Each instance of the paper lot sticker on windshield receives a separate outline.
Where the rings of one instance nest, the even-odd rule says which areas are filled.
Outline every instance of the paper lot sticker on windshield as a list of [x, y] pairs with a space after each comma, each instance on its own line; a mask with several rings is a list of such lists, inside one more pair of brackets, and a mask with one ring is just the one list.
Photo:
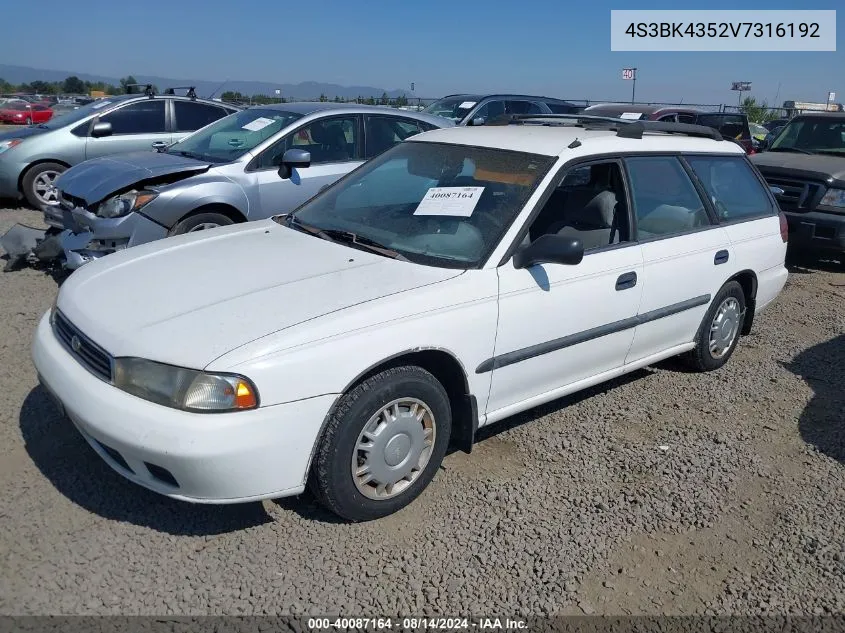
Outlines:
[[102, 108], [113, 102], [109, 101], [103, 101], [101, 102], [95, 103], [92, 107], [94, 110]]
[[639, 119], [642, 117], [642, 113], [623, 112], [619, 117], [619, 118], [624, 119]]
[[258, 131], [272, 124], [274, 121], [270, 119], [264, 117], [260, 117], [242, 126], [242, 130], [243, 129], [250, 131]]
[[459, 109], [469, 109], [473, 108], [476, 104], [476, 102], [472, 101], [464, 101], [466, 102], [462, 102], [459, 106]]
[[429, 189], [416, 209], [413, 215], [470, 217], [474, 210], [484, 190], [484, 187], [435, 187]]

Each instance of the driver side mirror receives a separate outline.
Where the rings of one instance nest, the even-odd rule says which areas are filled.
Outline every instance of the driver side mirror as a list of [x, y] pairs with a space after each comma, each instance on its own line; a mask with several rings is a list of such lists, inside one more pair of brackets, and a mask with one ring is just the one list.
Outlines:
[[553, 234], [545, 234], [530, 244], [519, 248], [513, 256], [514, 267], [518, 269], [527, 268], [538, 264], [553, 263], [567, 265], [577, 265], [582, 261], [584, 254], [584, 246], [580, 239]]
[[485, 117], [481, 116], [476, 116], [478, 117], [475, 117], [469, 121], [469, 125], [474, 126], [482, 126], [484, 125], [486, 121]]
[[284, 152], [278, 172], [281, 179], [289, 179], [294, 168], [306, 168], [310, 166], [311, 160], [310, 152], [300, 149], [289, 149]]
[[97, 138], [106, 137], [112, 135], [113, 131], [112, 128], [112, 124], [108, 122], [98, 122], [94, 124], [94, 125], [90, 133], [91, 137]]

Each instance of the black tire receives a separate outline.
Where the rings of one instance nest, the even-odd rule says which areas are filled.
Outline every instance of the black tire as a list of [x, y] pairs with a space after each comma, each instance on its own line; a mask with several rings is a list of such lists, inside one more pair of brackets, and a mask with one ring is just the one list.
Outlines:
[[202, 212], [196, 214], [187, 216], [175, 224], [170, 231], [170, 235], [178, 235], [198, 230], [203, 230], [198, 227], [205, 225], [227, 226], [235, 223], [233, 219], [223, 214], [214, 212]]
[[[368, 521], [392, 514], [412, 502], [432, 480], [444, 457], [449, 443], [452, 422], [449, 398], [441, 383], [429, 372], [417, 366], [400, 366], [383, 371], [362, 382], [342, 397], [330, 418], [319, 442], [310, 473], [309, 486], [317, 499], [328, 509], [343, 518], [352, 521]], [[384, 406], [400, 398], [413, 398], [423, 402], [433, 415], [436, 432], [429, 460], [409, 486], [394, 496], [384, 499], [373, 499], [361, 493], [353, 480], [351, 465], [358, 439], [368, 421]]]
[[42, 174], [54, 172], [60, 174], [66, 171], [67, 167], [61, 164], [52, 162], [46, 162], [35, 165], [26, 171], [21, 181], [23, 193], [28, 203], [35, 208], [40, 210], [42, 206], [45, 202], [40, 198], [36, 191], [36, 181]]
[[[693, 369], [703, 372], [716, 370], [723, 366], [730, 358], [734, 352], [740, 338], [746, 309], [746, 301], [744, 292], [740, 284], [735, 281], [730, 281], [723, 286], [713, 300], [700, 326], [695, 339], [696, 347], [684, 357]], [[740, 314], [739, 321], [736, 325], [736, 332], [731, 343], [721, 355], [717, 355], [712, 352], [710, 346], [711, 327], [717, 314], [724, 303], [730, 299], [734, 299], [738, 304]]]

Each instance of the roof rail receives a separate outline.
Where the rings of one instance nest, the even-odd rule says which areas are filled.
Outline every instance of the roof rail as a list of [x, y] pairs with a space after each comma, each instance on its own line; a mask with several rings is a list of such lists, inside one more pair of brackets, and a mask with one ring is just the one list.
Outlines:
[[144, 92], [142, 93], [150, 97], [155, 96], [155, 90], [153, 85], [148, 83], [149, 84], [132, 83], [134, 84], [126, 84], [125, 86], [127, 94], [140, 94], [133, 92], [132, 88], [139, 87], [144, 87]]
[[694, 137], [708, 138], [719, 141], [724, 140], [720, 132], [714, 128], [692, 124], [626, 119], [604, 116], [598, 116], [579, 114], [529, 114], [527, 115], [511, 115], [510, 119], [503, 117], [496, 119], [494, 124], [521, 124], [525, 122], [531, 123], [535, 122], [547, 125], [562, 124], [568, 121], [575, 121], [574, 125], [597, 124], [605, 123], [611, 129], [616, 128], [618, 137], [641, 139], [644, 132], [661, 132], [679, 134]]
[[178, 90], [184, 89], [188, 91], [185, 96], [193, 100], [197, 100], [197, 96], [195, 90], [195, 86], [177, 86], [175, 87], [170, 87], [165, 90], [164, 94], [169, 95], [175, 95], [175, 90], [180, 89]]

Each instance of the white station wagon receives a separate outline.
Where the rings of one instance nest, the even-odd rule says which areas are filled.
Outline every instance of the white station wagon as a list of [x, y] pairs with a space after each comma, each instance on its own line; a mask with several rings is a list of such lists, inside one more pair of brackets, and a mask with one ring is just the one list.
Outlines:
[[[386, 516], [411, 502], [432, 480], [450, 444], [470, 452], [477, 428], [674, 355], [685, 355], [697, 370], [716, 370], [730, 358], [739, 338], [785, 285], [786, 224], [770, 191], [739, 146], [700, 126], [545, 116], [489, 127], [444, 129], [420, 134], [369, 161], [292, 212], [263, 221], [170, 238], [110, 255], [75, 272], [61, 287], [56, 304], [39, 323], [32, 353], [41, 381], [100, 457], [125, 478], [169, 497], [199, 503], [234, 503], [301, 494], [308, 484], [325, 506], [349, 521]], [[308, 161], [297, 154], [294, 170]]]

